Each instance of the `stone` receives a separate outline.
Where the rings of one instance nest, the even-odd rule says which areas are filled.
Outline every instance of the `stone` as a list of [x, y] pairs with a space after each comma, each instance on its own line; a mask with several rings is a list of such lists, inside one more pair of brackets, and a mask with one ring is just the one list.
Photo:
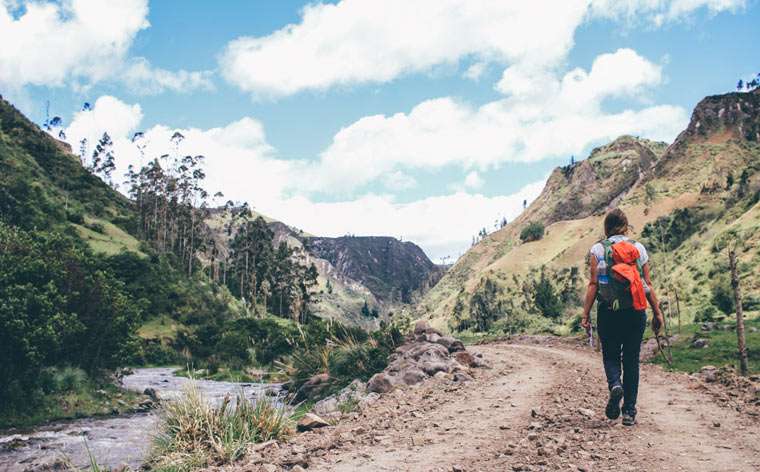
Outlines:
[[466, 351], [460, 351], [455, 353], [454, 354], [454, 358], [460, 363], [465, 366], [470, 367], [474, 367], [476, 363], [475, 357], [470, 353]]
[[266, 472], [277, 472], [279, 469], [276, 465], [272, 464], [264, 464], [260, 467]]
[[298, 421], [297, 426], [297, 430], [300, 432], [308, 431], [319, 428], [329, 426], [329, 424], [323, 419], [315, 414], [311, 413], [307, 413]]
[[303, 400], [317, 395], [329, 386], [330, 376], [326, 373], [322, 373], [313, 376], [302, 385], [296, 393], [296, 400]]
[[401, 377], [404, 384], [409, 385], [413, 385], [421, 382], [427, 378], [427, 376], [422, 370], [415, 368], [404, 371]]
[[295, 465], [294, 467], [289, 470], [292, 472], [306, 472], [306, 471], [303, 467], [299, 465]]
[[580, 414], [588, 418], [593, 418], [595, 415], [594, 411], [586, 408], [579, 408], [578, 411]]
[[325, 398], [316, 403], [312, 409], [313, 412], [319, 415], [326, 415], [334, 412], [338, 410], [339, 403], [338, 398], [333, 395]]
[[394, 386], [390, 380], [388, 375], [382, 372], [376, 374], [371, 377], [367, 384], [367, 389], [369, 392], [380, 393], [387, 393], [393, 390]]
[[465, 349], [464, 344], [459, 340], [454, 340], [448, 347], [449, 353], [453, 353], [466, 350]]
[[146, 388], [143, 392], [144, 395], [148, 396], [151, 400], [155, 402], [159, 402], [160, 400], [158, 393], [155, 389], [151, 388]]
[[420, 366], [425, 374], [432, 376], [439, 372], [447, 372], [450, 370], [448, 365], [443, 362], [428, 361], [426, 362], [421, 362]]
[[418, 320], [415, 324], [414, 331], [414, 335], [418, 335], [427, 333], [428, 332], [432, 329], [427, 321], [423, 320]]
[[701, 349], [709, 347], [709, 342], [707, 339], [703, 338], [697, 338], [691, 343], [691, 347], [697, 349]]
[[466, 382], [474, 380], [471, 376], [464, 372], [457, 372], [453, 374], [453, 380], [456, 382]]

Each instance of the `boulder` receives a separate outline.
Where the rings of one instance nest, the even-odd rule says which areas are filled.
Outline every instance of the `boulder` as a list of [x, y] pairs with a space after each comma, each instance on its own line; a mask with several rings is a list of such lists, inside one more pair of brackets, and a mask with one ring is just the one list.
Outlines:
[[691, 347], [697, 349], [701, 349], [709, 347], [709, 342], [707, 339], [701, 338], [697, 338], [691, 343]]
[[424, 373], [430, 376], [434, 376], [438, 372], [447, 372], [451, 371], [450, 365], [445, 362], [427, 360], [419, 363], [421, 368]]
[[328, 387], [330, 379], [329, 375], [326, 373], [322, 373], [313, 376], [302, 385], [296, 393], [296, 400], [301, 400], [316, 396]]
[[473, 380], [473, 377], [468, 374], [464, 372], [457, 372], [453, 374], [453, 380], [456, 382], [467, 382]]
[[376, 374], [371, 377], [367, 384], [367, 391], [377, 393], [387, 393], [393, 390], [394, 386], [390, 379], [390, 376], [383, 372], [381, 372]]
[[143, 394], [147, 396], [154, 402], [159, 402], [160, 400], [158, 392], [155, 389], [151, 388], [146, 388], [143, 392]]
[[454, 354], [454, 358], [461, 364], [468, 367], [474, 367], [477, 362], [475, 357], [470, 353], [466, 351], [459, 351]]
[[297, 426], [297, 430], [300, 432], [308, 431], [319, 428], [324, 427], [330, 425], [325, 420], [315, 414], [311, 413], [307, 413], [298, 421]]
[[401, 378], [404, 384], [409, 385], [413, 385], [421, 382], [427, 378], [427, 375], [421, 370], [417, 368], [412, 368], [407, 370], [402, 374]]

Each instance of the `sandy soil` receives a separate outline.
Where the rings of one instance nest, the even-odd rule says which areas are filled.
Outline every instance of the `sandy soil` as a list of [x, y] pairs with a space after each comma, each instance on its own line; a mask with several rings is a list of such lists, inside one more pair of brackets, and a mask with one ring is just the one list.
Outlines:
[[537, 345], [497, 343], [469, 348], [484, 355], [494, 368], [475, 371], [476, 380], [460, 385], [437, 378], [415, 388], [393, 392], [363, 411], [355, 413], [337, 425], [301, 434], [284, 444], [265, 444], [250, 453], [247, 460], [227, 469], [246, 470], [372, 471], [491, 471], [495, 470], [566, 471], [760, 471], [760, 419], [755, 411], [738, 410], [729, 403], [718, 401], [701, 382], [684, 374], [668, 373], [653, 365], [643, 365], [637, 426], [626, 427], [603, 416], [607, 395], [599, 354], [587, 349], [557, 343]]

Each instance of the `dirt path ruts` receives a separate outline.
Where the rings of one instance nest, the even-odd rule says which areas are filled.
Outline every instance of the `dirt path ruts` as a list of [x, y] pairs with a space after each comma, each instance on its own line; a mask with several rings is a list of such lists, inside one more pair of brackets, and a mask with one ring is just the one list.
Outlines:
[[389, 394], [360, 414], [333, 427], [300, 435], [278, 449], [273, 456], [263, 451], [265, 461], [242, 466], [247, 470], [257, 470], [272, 457], [286, 469], [298, 463], [316, 471], [489, 471], [493, 470], [678, 471], [760, 471], [760, 425], [757, 420], [716, 404], [711, 397], [698, 389], [697, 382], [682, 374], [666, 373], [656, 366], [642, 365], [638, 424], [630, 429], [605, 418], [606, 391], [599, 355], [588, 350], [562, 346], [544, 347], [531, 345], [498, 343], [469, 348], [482, 353], [494, 368], [476, 371], [476, 379], [462, 386], [434, 379], [418, 387]]

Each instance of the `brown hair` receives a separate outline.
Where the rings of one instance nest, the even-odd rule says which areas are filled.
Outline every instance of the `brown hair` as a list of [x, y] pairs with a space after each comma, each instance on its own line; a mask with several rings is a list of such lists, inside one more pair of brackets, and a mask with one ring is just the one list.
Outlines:
[[619, 234], [626, 234], [629, 227], [628, 220], [624, 212], [618, 208], [615, 208], [607, 214], [604, 220], [604, 229], [606, 237], [608, 237]]

